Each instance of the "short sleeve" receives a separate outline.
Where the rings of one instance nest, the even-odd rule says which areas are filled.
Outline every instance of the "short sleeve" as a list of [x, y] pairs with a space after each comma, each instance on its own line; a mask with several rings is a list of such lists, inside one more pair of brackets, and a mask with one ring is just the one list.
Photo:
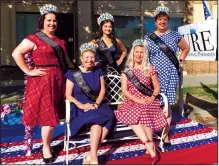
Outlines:
[[156, 69], [152, 64], [150, 67], [150, 73], [149, 71], [151, 77], [152, 76], [155, 74], [156, 74]]
[[65, 77], [69, 80], [74, 83], [74, 79], [73, 74], [71, 70], [69, 70], [65, 73]]
[[104, 75], [103, 72], [102, 68], [98, 69], [100, 70], [99, 73], [100, 77]]
[[179, 43], [179, 42], [183, 36], [178, 32], [175, 32], [176, 40], [177, 43]]
[[99, 77], [103, 76], [103, 71], [101, 67], [97, 67], [96, 69], [95, 67], [95, 71], [99, 76]]
[[38, 46], [37, 42], [36, 41], [36, 35], [33, 33], [29, 35], [24, 39], [27, 39], [33, 43], [37, 46]]
[[149, 39], [147, 33], [144, 37], [144, 38], [147, 42]]

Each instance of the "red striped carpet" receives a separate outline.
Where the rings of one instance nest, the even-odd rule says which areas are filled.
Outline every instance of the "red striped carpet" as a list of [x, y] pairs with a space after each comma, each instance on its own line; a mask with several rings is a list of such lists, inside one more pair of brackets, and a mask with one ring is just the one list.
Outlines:
[[[198, 123], [182, 117], [178, 118], [174, 117], [175, 122], [171, 126], [170, 136], [171, 146], [165, 149], [158, 164], [167, 164], [176, 165], [181, 164], [185, 165], [194, 164], [199, 165], [214, 164], [218, 163], [217, 154], [218, 134], [217, 130], [212, 129]], [[43, 164], [41, 153], [42, 143], [40, 131], [39, 127], [35, 128], [33, 136], [33, 146], [32, 155], [29, 157], [25, 156], [24, 133], [24, 128], [21, 122], [21, 115], [17, 114], [8, 114], [1, 122], [1, 164]], [[139, 140], [130, 140], [128, 141], [120, 141], [103, 144], [98, 151], [98, 157], [100, 164], [151, 164], [152, 160], [144, 158], [145, 147]], [[59, 155], [53, 164], [58, 165], [63, 165], [66, 161], [66, 153], [63, 149], [64, 125], [60, 125], [56, 127], [54, 134], [54, 139], [51, 145], [59, 151]], [[89, 150], [89, 145], [86, 143], [81, 143], [76, 146], [83, 146], [69, 150], [69, 164], [74, 165], [81, 165], [85, 152]], [[86, 138], [82, 139], [86, 141]]]
[[[217, 148], [218, 144], [216, 143], [211, 143], [213, 144], [203, 145], [196, 147], [185, 149], [173, 151], [166, 152], [162, 154], [161, 153], [161, 158], [159, 162], [156, 164], [163, 164], [186, 165], [197, 164], [195, 165], [212, 164], [218, 163], [218, 150], [217, 152], [218, 146]], [[146, 158], [143, 156], [137, 156], [139, 157], [135, 157], [129, 158], [116, 160], [112, 161], [108, 161], [101, 164], [147, 164], [151, 164], [151, 160]]]

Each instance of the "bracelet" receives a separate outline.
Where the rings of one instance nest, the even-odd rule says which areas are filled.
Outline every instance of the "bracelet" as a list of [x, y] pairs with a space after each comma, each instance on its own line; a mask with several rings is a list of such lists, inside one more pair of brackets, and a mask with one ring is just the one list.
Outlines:
[[153, 94], [151, 95], [154, 96], [156, 99], [157, 97], [157, 96]]
[[94, 103], [98, 106], [100, 105], [98, 103]]

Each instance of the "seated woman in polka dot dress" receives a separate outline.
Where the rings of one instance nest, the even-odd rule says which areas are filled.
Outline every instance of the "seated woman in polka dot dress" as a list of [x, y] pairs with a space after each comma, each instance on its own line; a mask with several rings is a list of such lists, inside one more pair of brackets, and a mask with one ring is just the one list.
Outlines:
[[121, 76], [122, 78], [122, 91], [125, 98], [124, 102], [120, 106], [117, 112], [115, 113], [117, 120], [131, 127], [140, 140], [145, 144], [147, 151], [149, 151], [148, 158], [152, 158], [152, 164], [156, 164], [158, 162], [159, 158], [156, 151], [156, 147], [153, 141], [153, 130], [163, 129], [167, 124], [166, 118], [162, 111], [160, 107], [160, 101], [156, 97], [160, 91], [160, 87], [156, 72], [155, 67], [149, 64], [148, 57], [148, 52], [146, 47], [147, 43], [143, 44], [143, 40], [137, 40], [141, 42], [133, 42], [131, 51], [127, 60], [126, 65], [133, 73], [138, 78], [140, 82], [153, 91], [153, 95], [150, 97], [143, 94], [139, 91], [136, 88], [128, 79], [126, 75], [123, 72]]

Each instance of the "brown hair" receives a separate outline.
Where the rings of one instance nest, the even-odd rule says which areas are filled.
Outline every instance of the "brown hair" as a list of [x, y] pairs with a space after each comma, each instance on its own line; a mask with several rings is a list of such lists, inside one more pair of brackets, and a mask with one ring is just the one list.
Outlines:
[[170, 18], [166, 12], [159, 12], [155, 17], [155, 22], [156, 22], [158, 18], [165, 16], [168, 18], [169, 21]]
[[106, 21], [102, 21], [99, 28], [99, 31], [98, 31], [96, 39], [98, 39], [102, 37], [103, 33], [102, 28], [104, 24], [110, 22], [112, 26], [112, 31], [110, 35], [110, 37], [112, 41], [113, 44], [117, 44], [115, 30], [114, 26], [114, 22], [110, 20], [104, 20]]
[[44, 14], [40, 16], [37, 23], [36, 30], [38, 32], [42, 30], [44, 25], [45, 16], [49, 13], [51, 13], [55, 15], [57, 21], [57, 25], [59, 20], [57, 13], [56, 13], [52, 11], [49, 12]]

